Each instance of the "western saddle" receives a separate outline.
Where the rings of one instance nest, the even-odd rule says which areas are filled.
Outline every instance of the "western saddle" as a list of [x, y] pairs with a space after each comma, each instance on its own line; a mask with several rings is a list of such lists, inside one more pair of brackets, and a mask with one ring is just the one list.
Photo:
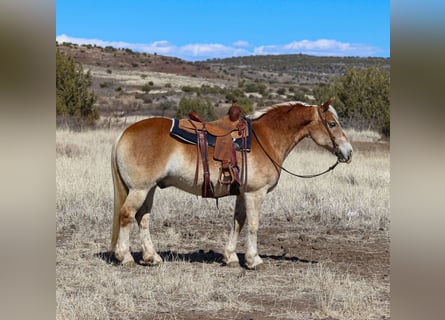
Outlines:
[[[208, 146], [207, 133], [216, 137], [216, 141], [213, 155], [213, 159], [221, 162], [219, 173], [218, 183], [225, 185], [230, 189], [230, 194], [239, 194], [239, 186], [245, 186], [247, 181], [247, 142], [248, 130], [247, 121], [241, 115], [241, 110], [234, 99], [227, 115], [220, 119], [207, 123], [197, 114], [191, 111], [189, 114], [190, 119], [183, 119], [179, 120], [179, 128], [187, 132], [196, 134], [197, 138], [197, 159], [194, 182], [196, 186], [199, 174], [200, 158], [203, 166], [203, 175], [202, 196], [208, 198], [214, 198], [214, 187], [210, 177], [208, 158]], [[236, 153], [237, 149], [241, 152], [242, 156], [241, 173], [237, 161]], [[242, 143], [241, 147], [233, 143], [237, 139], [241, 139]]]

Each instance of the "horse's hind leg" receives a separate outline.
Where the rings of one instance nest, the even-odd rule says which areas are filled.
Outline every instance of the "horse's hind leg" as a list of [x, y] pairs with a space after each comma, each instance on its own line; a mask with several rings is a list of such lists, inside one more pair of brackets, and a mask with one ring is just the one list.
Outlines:
[[143, 259], [147, 264], [152, 265], [158, 265], [162, 263], [162, 259], [156, 252], [154, 248], [149, 230], [149, 224], [150, 214], [152, 207], [156, 185], [150, 189], [143, 205], [136, 215], [136, 219], [138, 223], [140, 232], [140, 238], [142, 246], [143, 254]]
[[115, 257], [119, 260], [124, 264], [135, 262], [130, 252], [129, 243], [129, 236], [131, 224], [137, 212], [144, 203], [147, 195], [148, 190], [142, 190], [130, 189], [127, 197], [120, 211], [120, 219], [119, 217], [120, 225], [118, 239], [116, 244], [115, 253]]
[[224, 255], [224, 260], [227, 265], [231, 267], [239, 267], [239, 261], [238, 257], [236, 253], [236, 248], [239, 236], [240, 233], [246, 220], [246, 213], [245, 200], [241, 195], [237, 195], [235, 209], [233, 222], [230, 234], [229, 239], [225, 248]]

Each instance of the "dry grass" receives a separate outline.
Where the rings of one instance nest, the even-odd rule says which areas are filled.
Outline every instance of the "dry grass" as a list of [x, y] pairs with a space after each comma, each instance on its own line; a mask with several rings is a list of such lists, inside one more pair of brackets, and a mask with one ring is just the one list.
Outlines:
[[383, 136], [374, 131], [368, 130], [362, 130], [348, 129], [344, 131], [346, 132], [346, 134], [351, 142], [357, 141], [364, 142], [375, 142], [379, 141], [382, 137]]
[[[267, 267], [266, 271], [251, 271], [221, 267], [219, 260], [229, 231], [234, 199], [229, 197], [221, 199], [218, 210], [212, 200], [204, 199], [171, 189], [157, 190], [152, 216], [154, 244], [168, 261], [158, 268], [139, 266], [126, 268], [107, 261], [106, 256], [110, 239], [113, 198], [110, 165], [111, 146], [119, 131], [99, 130], [76, 133], [64, 130], [56, 130], [56, 196], [57, 241], [56, 280], [57, 319], [138, 319], [237, 318], [250, 314], [256, 319], [322, 319], [328, 317], [339, 319], [379, 319], [389, 316], [389, 282], [373, 272], [359, 273], [330, 259], [313, 264], [300, 261], [265, 259]], [[260, 241], [267, 231], [279, 226], [285, 240], [296, 239], [295, 231], [303, 230], [315, 238], [328, 228], [340, 230], [344, 238], [367, 234], [371, 238], [388, 237], [389, 223], [389, 151], [371, 148], [357, 150], [351, 165], [339, 165], [334, 172], [317, 179], [296, 179], [284, 173], [276, 190], [268, 194], [262, 209], [262, 217], [259, 236], [261, 254], [267, 245]], [[304, 174], [325, 170], [334, 160], [333, 156], [308, 144], [303, 144], [284, 162], [288, 169]], [[137, 230], [134, 226], [131, 238], [132, 250], [138, 253]], [[214, 252], [206, 255], [207, 259], [193, 259], [192, 254], [201, 250]], [[269, 244], [269, 253], [281, 249], [276, 241]], [[237, 252], [243, 252], [245, 239], [242, 235]], [[355, 141], [361, 140], [359, 132]]]

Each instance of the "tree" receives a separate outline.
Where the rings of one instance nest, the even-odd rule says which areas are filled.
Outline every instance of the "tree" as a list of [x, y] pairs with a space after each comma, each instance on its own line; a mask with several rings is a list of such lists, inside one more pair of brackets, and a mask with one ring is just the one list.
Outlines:
[[84, 73], [82, 66], [74, 61], [72, 55], [64, 55], [57, 48], [56, 55], [56, 116], [59, 118], [69, 118], [75, 125], [84, 125], [82, 124], [92, 125], [99, 116], [98, 111], [95, 105], [96, 99], [95, 93], [88, 90], [92, 82], [92, 78], [90, 71]]
[[205, 100], [198, 98], [189, 98], [185, 97], [180, 100], [179, 105], [176, 111], [175, 117], [180, 118], [184, 118], [188, 117], [188, 113], [192, 111], [198, 114], [206, 121], [211, 121], [217, 119], [217, 117], [214, 108], [211, 104], [209, 100]]
[[345, 75], [335, 80], [329, 85], [321, 86], [315, 89], [315, 95], [318, 103], [322, 103], [331, 97], [335, 97], [335, 108], [338, 113], [340, 118], [345, 125], [361, 129], [377, 130], [388, 136], [390, 135], [390, 75], [388, 70], [372, 67], [365, 69], [349, 69]]

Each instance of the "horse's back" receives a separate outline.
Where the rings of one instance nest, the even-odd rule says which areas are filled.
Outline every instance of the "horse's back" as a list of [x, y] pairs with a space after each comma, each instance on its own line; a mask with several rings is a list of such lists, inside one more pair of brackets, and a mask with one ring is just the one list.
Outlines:
[[142, 120], [141, 120], [131, 125], [124, 130], [122, 134], [120, 139], [119, 144], [129, 144], [132, 146], [137, 146], [143, 148], [152, 146], [155, 142], [160, 140], [168, 134], [172, 123], [172, 119], [164, 118], [160, 118], [154, 117]]

